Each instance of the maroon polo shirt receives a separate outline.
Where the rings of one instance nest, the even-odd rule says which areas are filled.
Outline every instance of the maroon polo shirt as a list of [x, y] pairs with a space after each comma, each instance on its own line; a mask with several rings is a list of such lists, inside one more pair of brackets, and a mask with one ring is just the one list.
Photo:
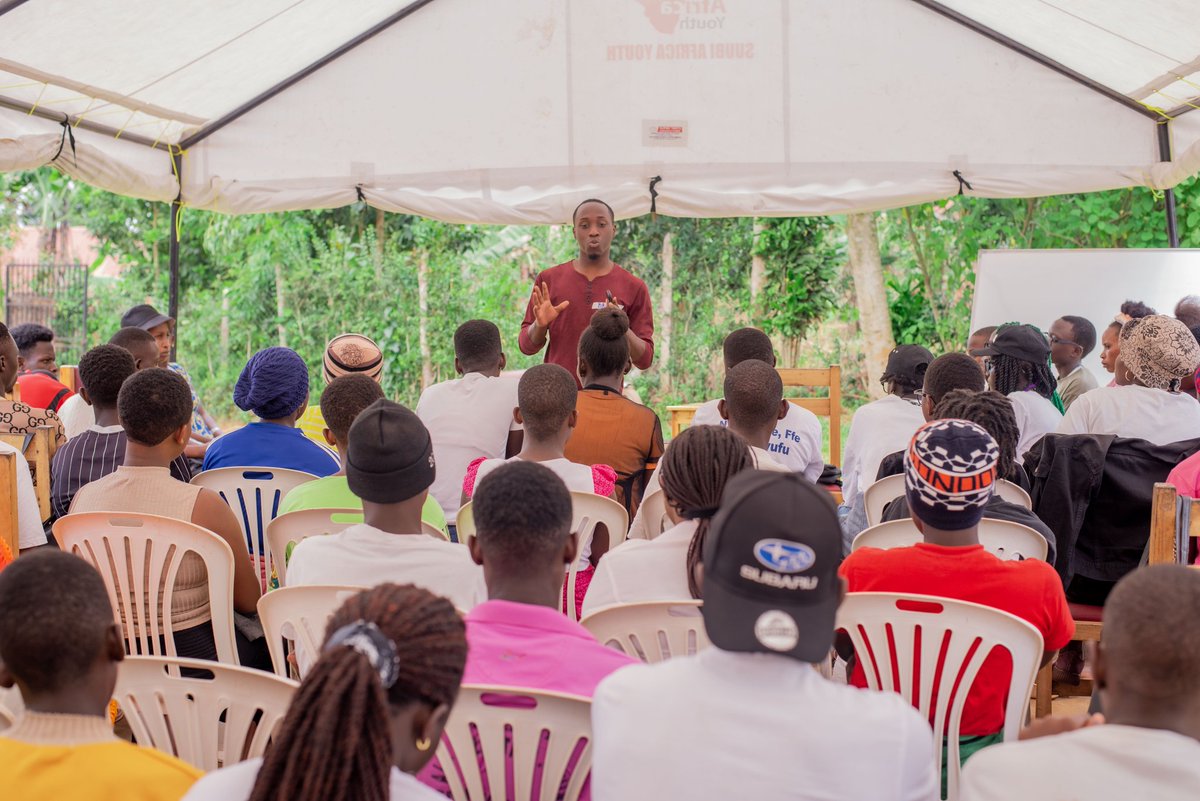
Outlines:
[[[589, 282], [569, 261], [543, 271], [535, 279], [535, 283], [547, 285], [554, 305], [568, 299], [570, 304], [550, 326], [544, 362], [559, 364], [577, 378], [578, 342], [595, 311], [606, 306], [606, 293], [610, 291], [629, 317], [631, 331], [646, 344], [645, 354], [633, 363], [640, 369], [647, 369], [653, 361], [653, 311], [648, 290], [644, 282], [614, 263], [608, 274]], [[531, 299], [527, 306], [519, 337], [519, 347], [524, 354], [531, 355], [537, 352], [530, 338], [529, 329], [535, 318]]]

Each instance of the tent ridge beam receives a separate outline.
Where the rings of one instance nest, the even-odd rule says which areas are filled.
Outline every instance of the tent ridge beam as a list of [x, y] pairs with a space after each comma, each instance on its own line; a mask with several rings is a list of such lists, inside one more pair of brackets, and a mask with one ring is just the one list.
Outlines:
[[964, 26], [987, 38], [1024, 56], [1142, 115], [1159, 121], [1163, 116], [1127, 96], [1068, 67], [994, 29], [987, 26], [968, 16], [946, 6], [937, 0], [913, 0], [911, 1]]
[[[72, 126], [117, 138], [137, 144], [162, 150], [169, 151], [167, 143], [157, 142], [145, 136], [121, 131], [109, 126], [93, 122], [85, 118], [81, 119], [78, 115], [66, 115], [66, 121]], [[64, 112], [58, 112], [40, 107], [34, 107], [30, 103], [13, 99], [5, 96], [0, 96], [0, 106], [35, 116], [61, 124], [64, 120]]]
[[180, 147], [187, 149], [202, 141], [323, 67], [432, 2], [434, 0], [414, 0], [406, 6], [315, 61], [214, 121], [200, 130], [181, 140]]

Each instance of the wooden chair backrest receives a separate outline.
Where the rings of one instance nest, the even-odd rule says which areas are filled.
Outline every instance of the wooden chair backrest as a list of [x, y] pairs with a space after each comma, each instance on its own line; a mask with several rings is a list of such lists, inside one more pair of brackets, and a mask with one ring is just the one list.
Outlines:
[[78, 392], [78, 367], [75, 365], [60, 365], [58, 380], [65, 386], [73, 392]]
[[8, 452], [0, 453], [0, 538], [7, 546], [14, 558], [19, 552], [19, 532], [17, 506], [17, 470], [20, 469], [15, 454]]
[[51, 438], [54, 434], [54, 429], [49, 426], [39, 426], [32, 433], [0, 433], [0, 440], [20, 450], [26, 458], [34, 481], [41, 521], [47, 521], [51, 514], [50, 487], [50, 468]]
[[1152, 496], [1150, 536], [1147, 545], [1146, 564], [1187, 564], [1192, 538], [1200, 538], [1200, 500], [1179, 495], [1175, 486], [1165, 483], [1155, 483]]

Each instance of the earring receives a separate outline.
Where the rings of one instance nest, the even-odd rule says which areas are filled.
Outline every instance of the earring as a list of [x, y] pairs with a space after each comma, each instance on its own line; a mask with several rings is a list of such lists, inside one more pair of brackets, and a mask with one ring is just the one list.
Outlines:
[[426, 737], [423, 737], [416, 740], [415, 745], [418, 750], [423, 752], [429, 750], [432, 744], [430, 739]]

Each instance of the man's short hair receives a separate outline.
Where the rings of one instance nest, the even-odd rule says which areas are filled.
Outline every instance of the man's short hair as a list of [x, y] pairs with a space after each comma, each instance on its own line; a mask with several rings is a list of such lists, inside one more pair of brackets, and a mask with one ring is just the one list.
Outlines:
[[115, 345], [132, 352], [135, 347], [148, 345], [157, 349], [157, 343], [154, 337], [147, 331], [141, 328], [132, 326], [122, 328], [112, 335], [108, 344]]
[[924, 392], [936, 402], [955, 390], [983, 391], [986, 387], [986, 379], [977, 362], [970, 356], [964, 353], [946, 353], [931, 362], [924, 376]]
[[381, 385], [368, 375], [360, 373], [350, 373], [335, 378], [326, 386], [320, 398], [320, 409], [327, 426], [338, 441], [345, 442], [351, 425], [361, 412], [385, 396]]
[[108, 408], [116, 407], [121, 386], [136, 370], [135, 360], [130, 352], [124, 348], [113, 344], [104, 344], [90, 350], [79, 360], [78, 371], [81, 386], [85, 388], [93, 405]]
[[53, 343], [54, 339], [54, 331], [47, 326], [36, 323], [23, 323], [11, 327], [10, 332], [17, 346], [19, 353], [23, 356], [27, 355], [38, 343], [43, 342]]
[[1200, 620], [1194, 611], [1200, 607], [1200, 573], [1181, 565], [1155, 565], [1139, 568], [1119, 581], [1105, 604], [1102, 644], [1107, 663], [1113, 669], [1120, 688], [1139, 698], [1169, 704], [1180, 704], [1195, 700], [1200, 694]]
[[579, 210], [585, 205], [592, 203], [596, 203], [604, 206], [607, 210], [611, 221], [615, 221], [615, 215], [611, 206], [604, 201], [596, 198], [588, 198], [579, 203], [573, 212], [572, 217], [572, 223], [574, 224], [578, 215]]
[[772, 366], [761, 360], [748, 359], [727, 370], [724, 385], [724, 398], [728, 419], [743, 427], [752, 428], [764, 427], [767, 423], [778, 419], [779, 408], [783, 398], [783, 381]]
[[1084, 358], [1095, 349], [1097, 338], [1096, 327], [1087, 319], [1079, 316], [1069, 315], [1064, 315], [1061, 319], [1068, 323], [1072, 329], [1072, 340], [1082, 348]]
[[125, 380], [118, 395], [118, 414], [128, 439], [139, 444], [150, 446], [158, 445], [192, 419], [193, 409], [191, 393], [187, 380], [177, 373], [165, 368], [148, 368], [135, 373]]
[[571, 497], [564, 483], [553, 471], [538, 463], [517, 460], [501, 466], [484, 476], [475, 491], [473, 498], [473, 512], [477, 538], [485, 554], [495, 555], [506, 564], [538, 566], [538, 561], [562, 552], [563, 545], [570, 532], [573, 513]]
[[557, 433], [576, 407], [577, 397], [577, 383], [566, 369], [556, 364], [546, 363], [527, 369], [518, 382], [518, 405], [522, 416], [525, 433], [536, 439], [546, 439]]
[[765, 333], [758, 329], [750, 327], [735, 330], [725, 337], [723, 344], [724, 365], [727, 370], [746, 360], [753, 359], [762, 361], [772, 366], [775, 362], [775, 356], [771, 341]]
[[498, 327], [491, 321], [479, 319], [465, 322], [456, 329], [453, 339], [455, 354], [464, 372], [476, 372], [495, 368], [499, 363], [502, 352], [501, 336]]
[[34, 694], [54, 693], [84, 679], [104, 646], [108, 630], [114, 625], [114, 616], [103, 580], [92, 565], [75, 555], [54, 549], [46, 549], [20, 557], [0, 573], [0, 645], [0, 659], [11, 673]]

